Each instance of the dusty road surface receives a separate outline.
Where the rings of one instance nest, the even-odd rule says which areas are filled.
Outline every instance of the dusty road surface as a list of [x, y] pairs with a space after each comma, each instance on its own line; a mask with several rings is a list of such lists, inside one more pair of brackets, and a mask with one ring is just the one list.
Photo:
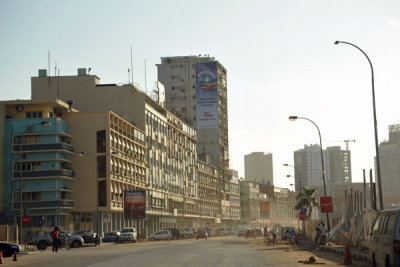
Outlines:
[[[281, 243], [275, 246], [266, 246], [262, 239], [247, 239], [235, 237], [226, 237], [222, 238], [213, 238], [197, 240], [161, 241], [110, 245], [98, 247], [86, 247], [67, 251], [63, 249], [54, 254], [50, 250], [19, 256], [16, 262], [12, 261], [12, 257], [4, 259], [6, 266], [39, 266], [43, 267], [86, 266], [106, 266], [110, 267], [125, 266], [180, 266], [184, 267], [197, 266], [225, 266], [229, 267], [236, 266], [310, 266], [297, 262], [301, 260], [307, 260], [314, 253], [309, 251], [300, 251], [288, 243]], [[324, 266], [342, 266], [343, 256], [331, 253], [326, 253], [317, 254], [317, 263], [324, 263]], [[366, 261], [354, 261], [353, 266], [369, 266]]]

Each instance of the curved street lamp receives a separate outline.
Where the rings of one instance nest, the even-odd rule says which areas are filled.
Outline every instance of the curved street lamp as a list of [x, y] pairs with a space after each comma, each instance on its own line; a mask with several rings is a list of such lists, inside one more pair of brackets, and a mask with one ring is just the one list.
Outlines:
[[354, 47], [364, 54], [363, 55], [367, 58], [371, 69], [372, 92], [373, 107], [374, 127], [375, 140], [376, 160], [377, 177], [379, 196], [380, 206], [380, 210], [383, 210], [383, 203], [382, 186], [381, 182], [380, 161], [379, 155], [378, 136], [377, 127], [376, 108], [375, 99], [374, 78], [374, 72], [372, 63], [368, 56], [362, 49], [355, 45], [351, 43], [343, 41], [335, 41], [334, 44], [337, 45], [343, 43], [341, 44], [346, 44]]
[[[324, 164], [323, 153], [322, 144], [322, 140], [320, 130], [318, 126], [311, 120], [307, 118], [303, 117], [294, 116], [290, 116], [289, 119], [291, 121], [295, 121], [298, 119], [302, 119], [306, 120], [310, 122], [317, 128], [319, 136], [320, 144], [321, 161], [322, 165], [322, 177], [324, 190], [324, 194], [325, 198], [327, 196], [326, 191], [325, 171]], [[326, 213], [327, 225], [329, 231], [331, 228], [330, 229], [329, 213]]]

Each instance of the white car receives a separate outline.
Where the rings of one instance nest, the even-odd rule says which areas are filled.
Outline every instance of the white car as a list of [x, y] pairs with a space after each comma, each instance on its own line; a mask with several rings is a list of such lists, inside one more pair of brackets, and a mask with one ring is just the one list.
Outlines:
[[137, 232], [135, 228], [131, 227], [132, 228], [125, 228], [121, 230], [121, 233], [119, 239], [120, 242], [128, 241], [132, 241], [134, 244], [137, 240]]
[[380, 211], [376, 219], [370, 235], [369, 244], [369, 257], [371, 261], [373, 266], [400, 266], [400, 209], [399, 208], [395, 209], [384, 210]]
[[170, 231], [166, 230], [162, 230], [162, 231], [156, 233], [149, 236], [149, 240], [151, 241], [158, 240], [168, 240], [168, 241], [172, 239], [172, 235]]

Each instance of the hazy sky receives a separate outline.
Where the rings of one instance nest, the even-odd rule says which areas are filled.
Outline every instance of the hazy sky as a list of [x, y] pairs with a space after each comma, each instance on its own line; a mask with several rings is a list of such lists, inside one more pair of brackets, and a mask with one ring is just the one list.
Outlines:
[[351, 143], [353, 181], [362, 180], [362, 169], [372, 169], [375, 152], [374, 140], [370, 67], [365, 57], [356, 49], [347, 45], [334, 45], [335, 40], [348, 41], [361, 47], [369, 56], [374, 66], [379, 141], [388, 138], [388, 125], [400, 123], [400, 1], [334, 0], [294, 1], [274, 0], [220, 1], [212, 0], [193, 1], [185, 0], [153, 1], [81, 1], [1, 0], [0, 5], [0, 80], [1, 100], [30, 98], [30, 77], [37, 76], [37, 70], [48, 68], [48, 51], [50, 51], [52, 75], [56, 61], [61, 75], [76, 75], [79, 67], [92, 68], [91, 73], [100, 77], [102, 83], [127, 83], [130, 64], [130, 45], [133, 49], [133, 76], [141, 89], [145, 90], [144, 62], [147, 62], [147, 91], [152, 90], [157, 78], [156, 64], [160, 62], [160, 57], [208, 54], [222, 63], [228, 71], [228, 88], [229, 130], [231, 168], [239, 170], [239, 175], [244, 176], [244, 155], [256, 151], [273, 152], [275, 185], [284, 186], [294, 182], [285, 177], [294, 171], [282, 166], [283, 162], [293, 164], [293, 152], [307, 144], [319, 143], [317, 129], [305, 120], [290, 122], [287, 116], [296, 115], [312, 119], [320, 128], [324, 146], [346, 145], [338, 140], [355, 139], [357, 143]]

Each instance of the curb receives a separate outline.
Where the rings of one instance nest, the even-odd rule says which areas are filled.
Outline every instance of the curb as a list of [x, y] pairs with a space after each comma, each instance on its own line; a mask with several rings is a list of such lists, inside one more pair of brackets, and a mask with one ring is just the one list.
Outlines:
[[[331, 252], [342, 255], [344, 255], [345, 249], [346, 248], [338, 247], [322, 246], [320, 247], [322, 251]], [[368, 255], [362, 254], [364, 253], [354, 252], [355, 251], [351, 252], [353, 258], [364, 260], [369, 260]], [[351, 249], [349, 250], [351, 251]]]

